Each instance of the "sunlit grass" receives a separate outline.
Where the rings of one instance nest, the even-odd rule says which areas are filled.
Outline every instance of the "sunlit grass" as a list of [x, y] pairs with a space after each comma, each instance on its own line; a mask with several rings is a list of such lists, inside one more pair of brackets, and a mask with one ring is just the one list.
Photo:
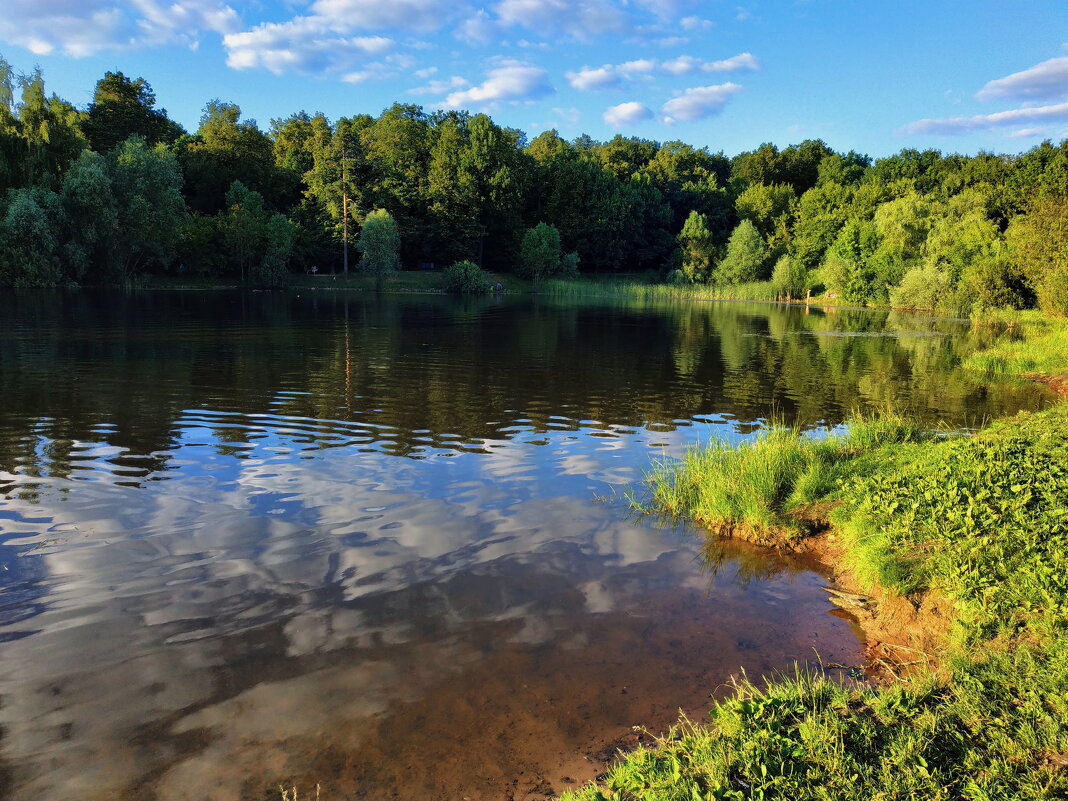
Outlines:
[[879, 414], [856, 417], [845, 431], [819, 436], [796, 427], [773, 425], [758, 434], [755, 439], [735, 444], [716, 439], [687, 451], [681, 459], [657, 462], [647, 477], [650, 494], [647, 502], [635, 500], [635, 505], [680, 517], [687, 517], [719, 533], [767, 544], [802, 536], [812, 527], [806, 506], [831, 499], [837, 487], [847, 478], [875, 467], [863, 457], [884, 445], [914, 443], [929, 439], [933, 434], [897, 415]]
[[1004, 334], [992, 346], [969, 357], [963, 364], [967, 368], [994, 375], [1035, 374], [1054, 375], [1068, 373], [1068, 320], [1052, 318], [1035, 311], [1000, 311], [987, 314], [974, 320], [974, 325], [994, 328]]
[[676, 285], [631, 281], [574, 279], [570, 280], [551, 280], [544, 283], [541, 292], [557, 297], [596, 297], [654, 301], [669, 300], [754, 300], [767, 301], [776, 299], [776, 292], [771, 282], [760, 282], [728, 286], [717, 286], [704, 284]]

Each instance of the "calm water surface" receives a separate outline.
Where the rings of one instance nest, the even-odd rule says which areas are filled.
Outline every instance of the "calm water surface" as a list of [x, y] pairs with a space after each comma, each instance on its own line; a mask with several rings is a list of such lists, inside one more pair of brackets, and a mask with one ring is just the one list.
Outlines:
[[276, 798], [278, 783], [322, 784], [325, 799], [537, 799], [595, 775], [636, 724], [662, 730], [683, 710], [697, 718], [740, 668], [755, 676], [800, 662], [859, 662], [860, 644], [849, 623], [831, 614], [813, 565], [736, 545], [703, 545], [693, 532], [631, 517], [621, 493], [656, 459], [714, 435], [735, 438], [751, 434], [771, 413], [817, 426], [835, 426], [854, 408], [891, 405], [958, 426], [1049, 401], [1043, 388], [1018, 384], [984, 386], [956, 366], [980, 342], [962, 323], [896, 315], [738, 304], [634, 305], [505, 298], [466, 301], [427, 296], [189, 293], [4, 295], [0, 303], [0, 797], [26, 800]]

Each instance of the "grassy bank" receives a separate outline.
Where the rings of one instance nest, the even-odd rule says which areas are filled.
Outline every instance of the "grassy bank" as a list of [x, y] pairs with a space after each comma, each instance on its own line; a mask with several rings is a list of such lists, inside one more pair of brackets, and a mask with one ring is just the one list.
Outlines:
[[714, 443], [652, 474], [653, 507], [702, 520], [711, 527], [758, 539], [798, 538], [813, 530], [815, 507], [831, 525], [858, 588], [884, 597], [905, 596], [918, 606], [925, 594], [938, 592], [951, 603], [953, 624], [938, 656], [939, 670], [876, 690], [846, 688], [813, 674], [775, 680], [762, 689], [745, 682], [700, 725], [683, 723], [651, 748], [637, 751], [612, 769], [603, 781], [564, 797], [570, 799], [977, 799], [1047, 799], [1068, 797], [1068, 405], [999, 422], [973, 436], [929, 439], [901, 421], [860, 420], [849, 433], [818, 442], [795, 431], [775, 431], [750, 444], [734, 448]]
[[1014, 375], [1039, 374], [1052, 377], [1068, 373], [1068, 320], [1048, 317], [1036, 311], [1007, 311], [987, 315], [974, 320], [973, 325], [990, 329], [998, 334], [997, 341], [989, 348], [971, 356], [964, 366], [991, 374]]

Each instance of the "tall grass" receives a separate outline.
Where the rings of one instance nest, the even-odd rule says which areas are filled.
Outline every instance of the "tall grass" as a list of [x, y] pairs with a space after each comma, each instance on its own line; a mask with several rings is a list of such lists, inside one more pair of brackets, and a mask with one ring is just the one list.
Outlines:
[[964, 363], [964, 367], [994, 375], [1040, 374], [1053, 375], [1068, 373], [1068, 320], [1049, 317], [1035, 311], [1000, 311], [986, 314], [973, 320], [973, 325], [993, 329], [1003, 334], [992, 346], [970, 356]]
[[542, 292], [557, 297], [599, 297], [655, 301], [664, 300], [754, 300], [767, 301], [776, 299], [776, 292], [771, 282], [760, 282], [730, 286], [717, 286], [700, 284], [686, 285], [653, 284], [617, 281], [601, 281], [584, 279], [568, 280], [556, 279], [543, 283]]
[[687, 451], [680, 460], [657, 462], [646, 479], [651, 492], [647, 503], [634, 499], [634, 505], [646, 511], [655, 510], [679, 517], [687, 517], [719, 534], [738, 537], [769, 545], [805, 535], [813, 524], [807, 506], [830, 499], [843, 480], [872, 467], [863, 456], [885, 445], [912, 443], [928, 439], [933, 435], [899, 415], [883, 414], [855, 417], [845, 432], [818, 437], [798, 429], [775, 424], [752, 439], [735, 445], [719, 439]]

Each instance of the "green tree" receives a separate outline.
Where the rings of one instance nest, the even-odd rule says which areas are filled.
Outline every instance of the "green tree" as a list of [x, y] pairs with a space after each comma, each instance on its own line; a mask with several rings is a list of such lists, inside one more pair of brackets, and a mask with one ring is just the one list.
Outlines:
[[264, 247], [266, 212], [262, 195], [248, 188], [241, 181], [234, 181], [226, 193], [226, 201], [227, 211], [221, 223], [224, 243], [228, 257], [237, 267], [242, 282], [251, 277], [252, 268], [261, 260]]
[[471, 261], [460, 261], [447, 268], [443, 274], [443, 284], [447, 292], [461, 294], [480, 294], [489, 290], [489, 283], [485, 272]]
[[61, 191], [62, 203], [66, 220], [67, 241], [64, 246], [68, 278], [81, 283], [95, 269], [105, 266], [109, 260], [111, 250], [116, 244], [115, 240], [123, 235], [120, 229], [119, 212], [112, 184], [111, 172], [106, 157], [92, 151], [84, 151], [65, 173]]
[[735, 204], [739, 219], [750, 220], [765, 239], [769, 239], [775, 236], [781, 231], [786, 231], [789, 227], [793, 210], [797, 197], [792, 186], [788, 184], [772, 184], [754, 183], [747, 187], [738, 197]]
[[694, 283], [707, 281], [709, 277], [715, 250], [712, 236], [705, 217], [694, 210], [688, 217], [678, 237], [678, 243], [681, 253], [681, 270], [686, 279]]
[[[13, 113], [4, 114], [8, 121], [0, 121], [0, 127], [6, 127], [12, 138], [4, 144], [14, 149], [9, 161], [12, 185], [26, 187], [36, 185], [57, 188], [62, 174], [88, 145], [81, 129], [82, 114], [69, 103], [53, 95], [47, 97], [42, 72], [37, 68], [32, 73], [18, 76], [17, 81], [21, 90], [21, 102], [9, 106]], [[0, 66], [0, 97], [11, 96], [10, 83], [10, 70], [5, 63]]]
[[775, 291], [778, 296], [795, 299], [801, 298], [808, 288], [808, 271], [799, 262], [788, 255], [783, 255], [777, 261], [772, 271], [771, 280]]
[[150, 85], [142, 78], [131, 80], [121, 72], [107, 72], [96, 84], [93, 100], [88, 107], [82, 127], [93, 150], [102, 153], [108, 152], [132, 135], [138, 135], [151, 145], [160, 143], [171, 144], [185, 132], [182, 127], [168, 118], [165, 110], [155, 108], [156, 97]]
[[289, 266], [293, 253], [295, 238], [294, 225], [282, 213], [275, 213], [269, 217], [264, 227], [265, 246], [263, 258], [251, 268], [250, 276], [251, 282], [259, 286], [274, 287], [284, 286], [289, 277]]
[[1034, 290], [1039, 306], [1043, 311], [1060, 316], [1068, 316], [1068, 199], [1056, 197], [1044, 197], [1034, 202], [1027, 214], [1014, 218], [1005, 233], [1009, 258]]
[[527, 230], [522, 240], [520, 260], [520, 274], [528, 278], [536, 285], [545, 278], [554, 274], [559, 270], [561, 254], [560, 234], [556, 227], [542, 222], [533, 228]]
[[185, 179], [184, 190], [189, 207], [195, 211], [213, 214], [225, 209], [226, 193], [235, 180], [239, 180], [249, 188], [260, 193], [268, 205], [277, 209], [286, 193], [275, 164], [272, 142], [258, 127], [255, 120], [242, 120], [240, 106], [213, 99], [206, 105], [196, 135], [182, 137], [176, 145]]
[[150, 147], [140, 137], [132, 136], [110, 152], [107, 160], [119, 231], [117, 236], [111, 238], [106, 259], [108, 273], [112, 279], [127, 282], [146, 269], [167, 266], [174, 257], [178, 230], [188, 214], [181, 192], [182, 176], [176, 157], [161, 145]]
[[399, 268], [400, 239], [396, 223], [388, 211], [379, 209], [366, 216], [356, 248], [361, 252], [360, 269], [374, 275], [376, 290], [380, 291], [384, 288], [385, 280]]
[[879, 245], [879, 238], [874, 223], [868, 220], [852, 219], [845, 224], [826, 253], [820, 269], [820, 276], [827, 289], [854, 303], [865, 304], [874, 298], [875, 274], [871, 264], [872, 257]]
[[7, 208], [0, 220], [0, 285], [20, 287], [54, 287], [62, 281], [63, 257], [59, 233], [64, 230], [65, 221], [59, 195], [43, 187], [28, 187], [9, 192]]
[[728, 242], [726, 255], [715, 268], [714, 275], [715, 284], [732, 285], [751, 282], [767, 278], [766, 267], [768, 256], [767, 246], [754, 224], [748, 220], [742, 220], [732, 233]]

